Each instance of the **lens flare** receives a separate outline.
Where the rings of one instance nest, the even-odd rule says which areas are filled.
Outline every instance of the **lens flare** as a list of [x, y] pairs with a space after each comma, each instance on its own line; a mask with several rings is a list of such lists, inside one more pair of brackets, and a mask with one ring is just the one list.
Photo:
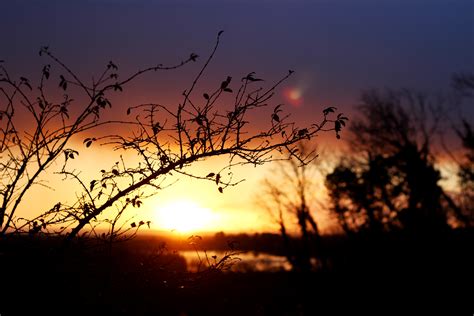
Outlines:
[[288, 88], [287, 88], [283, 91], [283, 95], [286, 101], [287, 102], [291, 105], [295, 107], [298, 107], [302, 105], [303, 101], [303, 91], [301, 88], [292, 87]]

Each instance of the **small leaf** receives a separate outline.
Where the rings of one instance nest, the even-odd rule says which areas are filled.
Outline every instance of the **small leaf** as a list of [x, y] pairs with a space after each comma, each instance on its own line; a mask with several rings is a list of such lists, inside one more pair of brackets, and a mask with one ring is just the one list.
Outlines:
[[43, 67], [43, 71], [42, 71], [45, 78], [48, 79], [49, 79], [50, 74], [49, 69], [50, 71], [50, 65], [46, 65]]
[[60, 111], [60, 113], [68, 118], [69, 118], [68, 110], [66, 106], [64, 105], [65, 106], [61, 106]]
[[331, 113], [335, 112], [336, 108], [337, 107], [329, 107], [325, 109], [324, 108], [323, 113], [325, 115], [329, 115], [327, 114]]
[[206, 177], [211, 178], [215, 176], [215, 173], [211, 173], [213, 172], [209, 173]]
[[335, 121], [335, 129], [336, 133], [340, 132], [341, 130], [341, 125], [340, 121]]
[[191, 53], [190, 57], [188, 58], [194, 62], [196, 61], [199, 56], [197, 54], [193, 53]]
[[210, 97], [209, 96], [207, 93], [204, 93], [203, 96], [206, 100], [209, 100]]
[[128, 108], [126, 112], [127, 115], [130, 115], [131, 111], [131, 108]]
[[298, 136], [301, 137], [306, 136], [308, 134], [308, 130], [305, 128], [302, 129], [298, 131]]
[[117, 90], [121, 92], [123, 91], [123, 89], [120, 84], [116, 83], [113, 87], [115, 92], [116, 90], [117, 92]]
[[112, 169], [112, 173], [116, 176], [120, 175], [119, 174], [119, 171], [115, 169]]
[[110, 60], [107, 66], [108, 69], [112, 68], [112, 69], [116, 70], [119, 68], [111, 61]]
[[60, 75], [60, 80], [59, 87], [60, 87], [64, 90], [68, 89], [67, 88], [67, 82], [63, 75]]
[[218, 185], [220, 181], [221, 177], [220, 174], [217, 174], [215, 179], [216, 185]]
[[246, 76], [247, 77], [242, 78], [242, 81], [246, 80], [249, 81], [254, 82], [261, 81], [265, 81], [262, 79], [256, 78], [254, 77], [255, 73], [256, 72], [252, 72], [250, 73]]
[[50, 46], [43, 46], [40, 48], [39, 55], [39, 56], [43, 56], [41, 55], [46, 52], [47, 54], [49, 47]]
[[219, 187], [218, 190], [220, 193], [223, 193], [223, 188], [221, 187]]
[[132, 228], [135, 228], [137, 226], [135, 222], [132, 222], [131, 225]]
[[221, 89], [225, 91], [226, 91], [225, 89], [227, 88], [230, 83], [232, 79], [232, 77], [228, 76], [227, 76], [226, 80], [221, 83]]
[[223, 91], [231, 93], [233, 92], [233, 90], [229, 88], [224, 88]]
[[218, 36], [221, 36], [224, 31], [222, 30], [221, 30], [218, 32]]
[[90, 191], [92, 191], [97, 181], [96, 180], [92, 180], [90, 183]]
[[20, 79], [24, 85], [25, 84], [31, 91], [32, 89], [32, 88], [30, 84], [28, 79], [24, 77], [20, 77]]
[[155, 123], [152, 127], [153, 134], [156, 135], [161, 129], [160, 123], [158, 122], [159, 123]]

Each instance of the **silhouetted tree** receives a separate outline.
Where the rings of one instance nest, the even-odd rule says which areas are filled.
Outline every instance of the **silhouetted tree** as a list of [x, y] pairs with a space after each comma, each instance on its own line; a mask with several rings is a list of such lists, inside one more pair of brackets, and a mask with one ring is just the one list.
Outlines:
[[[317, 176], [320, 171], [315, 160], [310, 161], [302, 164], [298, 159], [289, 159], [277, 163], [276, 169], [272, 172], [273, 176], [265, 179], [263, 183], [264, 191], [263, 196], [259, 194], [258, 203], [265, 208], [278, 224], [286, 251], [286, 255], [295, 270], [310, 271], [313, 266], [311, 259], [316, 256], [319, 256], [320, 262], [323, 262], [321, 239], [320, 231], [314, 216], [316, 201], [315, 196], [318, 192], [317, 183], [318, 181]], [[304, 156], [312, 156], [316, 150], [311, 150], [308, 144], [304, 143], [300, 143], [298, 152]], [[299, 232], [297, 240], [292, 240], [291, 233], [295, 223]]]
[[[188, 89], [183, 91], [181, 103], [174, 105], [165, 105], [158, 103], [139, 104], [129, 107], [124, 114], [133, 118], [120, 121], [101, 121], [102, 112], [112, 105], [108, 95], [113, 92], [121, 92], [127, 84], [147, 72], [177, 68], [199, 57], [192, 53], [189, 58], [175, 66], [167, 67], [160, 65], [141, 70], [123, 80], [118, 80], [117, 66], [111, 61], [98, 79], [88, 84], [80, 78], [45, 47], [39, 53], [48, 57], [66, 73], [59, 75], [59, 88], [79, 94], [74, 99], [79, 100], [85, 96], [88, 101], [73, 115], [69, 110], [74, 98], [66, 95], [61, 103], [51, 102], [46, 96], [44, 84], [50, 77], [50, 65], [45, 65], [37, 96], [28, 79], [22, 77], [19, 82], [12, 80], [4, 67], [1, 82], [10, 88], [1, 90], [6, 101], [0, 113], [4, 119], [2, 129], [2, 162], [1, 166], [2, 188], [1, 226], [4, 235], [8, 230], [21, 232], [66, 234], [65, 242], [69, 242], [88, 225], [89, 229], [86, 233], [101, 237], [96, 230], [97, 225], [108, 224], [111, 228], [108, 239], [117, 237], [117, 231], [134, 231], [148, 222], [118, 222], [125, 210], [131, 207], [139, 208], [146, 197], [153, 195], [170, 184], [169, 178], [177, 174], [214, 182], [221, 194], [229, 186], [240, 182], [233, 179], [232, 167], [247, 164], [259, 165], [273, 160], [272, 154], [277, 150], [286, 151], [303, 163], [312, 157], [302, 157], [295, 149], [300, 140], [310, 139], [321, 131], [335, 130], [337, 136], [342, 126], [341, 115], [331, 118], [335, 108], [324, 109], [322, 121], [303, 128], [297, 127], [283, 112], [281, 104], [269, 110], [269, 103], [279, 85], [292, 75], [293, 71], [289, 71], [283, 78], [265, 88], [259, 85], [264, 81], [253, 72], [246, 74], [236, 84], [229, 75], [212, 91], [196, 93], [198, 85], [217, 50], [222, 32], [218, 33], [215, 46]], [[71, 204], [60, 201], [49, 210], [34, 219], [15, 218], [15, 214], [22, 200], [31, 187], [38, 183], [37, 178], [62, 154], [65, 159], [60, 173], [79, 184], [82, 191], [76, 194], [77, 200]], [[79, 155], [79, 151], [71, 147], [70, 138], [85, 131], [94, 136], [93, 128], [114, 123], [127, 124], [129, 129], [104, 127], [105, 131], [116, 131], [104, 136], [86, 137], [83, 142], [86, 148], [93, 147], [96, 142], [114, 149], [118, 154], [132, 151], [139, 156], [138, 164], [127, 162], [121, 155], [108, 170], [101, 170], [99, 175], [90, 180], [83, 177], [78, 170], [69, 170], [68, 163]], [[189, 169], [194, 163], [218, 156], [228, 157], [227, 163], [220, 168], [203, 172]], [[253, 115], [267, 118], [266, 126], [252, 126]], [[31, 115], [29, 121], [18, 115], [19, 106]], [[25, 133], [19, 131], [18, 119], [26, 124]], [[104, 215], [105, 210], [113, 211], [112, 219], [110, 214]], [[31, 90], [32, 97], [26, 93], [24, 89]]]
[[460, 211], [439, 184], [440, 173], [434, 165], [435, 158], [432, 152], [433, 139], [440, 128], [440, 121], [443, 116], [442, 101], [430, 99], [426, 96], [406, 90], [381, 92], [371, 91], [362, 94], [362, 104], [358, 107], [361, 118], [354, 120], [350, 128], [352, 137], [351, 144], [355, 157], [350, 161], [342, 161], [326, 179], [326, 185], [330, 193], [331, 207], [345, 231], [350, 232], [361, 230], [379, 231], [402, 227], [409, 230], [444, 229], [447, 225], [447, 215], [449, 207], [458, 216]]
[[[465, 117], [461, 121], [461, 127], [455, 127], [456, 133], [461, 140], [464, 151], [464, 155], [458, 163], [459, 167], [458, 173], [460, 190], [459, 202], [465, 225], [472, 225], [474, 221], [474, 132], [472, 122], [469, 122]], [[471, 102], [474, 96], [474, 75], [470, 74], [458, 74], [453, 77], [453, 85], [457, 92], [460, 92], [462, 99]]]
[[[55, 73], [52, 65], [48, 64], [43, 67], [38, 86], [34, 86], [27, 77], [16, 78], [9, 74], [2, 61], [0, 63], [0, 194], [0, 234], [4, 236], [7, 232], [27, 230], [31, 232], [46, 231], [50, 224], [60, 223], [66, 219], [46, 219], [42, 217], [35, 219], [21, 219], [15, 215], [33, 186], [46, 185], [41, 176], [59, 159], [63, 157], [66, 161], [77, 158], [79, 152], [72, 148], [72, 139], [83, 132], [91, 132], [99, 127], [114, 124], [135, 124], [131, 122], [121, 122], [101, 119], [102, 113], [113, 106], [109, 97], [117, 92], [121, 92], [125, 86], [143, 74], [154, 71], [176, 69], [196, 59], [194, 53], [187, 59], [173, 66], [158, 65], [141, 70], [122, 80], [119, 79], [118, 68], [111, 60], [98, 78], [89, 84], [82, 80], [66, 65], [51, 52], [48, 47], [42, 47], [39, 54], [47, 57], [52, 64], [58, 68], [58, 73]], [[57, 203], [48, 213], [53, 213], [61, 208], [61, 203]], [[57, 87], [58, 81], [61, 98], [58, 98], [52, 87]], [[89, 138], [83, 143], [88, 147], [97, 139]], [[78, 219], [82, 214], [68, 214]], [[87, 205], [82, 205], [85, 212]]]
[[474, 132], [471, 126], [467, 121], [463, 121], [463, 129], [458, 131], [458, 135], [462, 140], [464, 148], [466, 152], [463, 161], [460, 163], [458, 172], [460, 189], [461, 189], [460, 196], [461, 209], [465, 218], [465, 223], [472, 225], [474, 218]]

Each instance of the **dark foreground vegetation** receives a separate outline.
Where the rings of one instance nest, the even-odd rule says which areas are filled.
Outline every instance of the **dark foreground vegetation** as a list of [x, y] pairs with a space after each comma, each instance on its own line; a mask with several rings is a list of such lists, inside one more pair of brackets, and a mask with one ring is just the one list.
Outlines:
[[[448, 308], [453, 311], [473, 312], [472, 296], [473, 272], [472, 246], [474, 239], [474, 230], [452, 230], [435, 234], [420, 234], [394, 233], [376, 236], [361, 234], [350, 237], [334, 236], [323, 238], [326, 265], [312, 272], [236, 273], [210, 268], [198, 273], [187, 273], [185, 260], [173, 251], [165, 249], [159, 240], [146, 237], [110, 247], [83, 239], [62, 254], [54, 250], [58, 240], [18, 237], [2, 240], [0, 267], [3, 272], [0, 311], [3, 315], [43, 314], [120, 315], [310, 315], [341, 311], [371, 311], [389, 312], [395, 310], [417, 310], [421, 312], [441, 308]], [[269, 241], [279, 235], [258, 235], [255, 240], [262, 250], [262, 236]], [[252, 237], [242, 235], [233, 240], [247, 240], [247, 249]], [[267, 249], [273, 248], [270, 241]]]

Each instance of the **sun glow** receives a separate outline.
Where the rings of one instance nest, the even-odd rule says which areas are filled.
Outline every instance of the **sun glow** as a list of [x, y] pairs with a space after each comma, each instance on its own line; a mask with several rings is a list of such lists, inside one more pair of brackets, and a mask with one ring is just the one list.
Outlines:
[[156, 223], [161, 229], [183, 233], [197, 232], [211, 230], [216, 223], [218, 218], [216, 214], [210, 209], [202, 207], [195, 202], [187, 200], [180, 200], [169, 203], [158, 209], [156, 215]]

